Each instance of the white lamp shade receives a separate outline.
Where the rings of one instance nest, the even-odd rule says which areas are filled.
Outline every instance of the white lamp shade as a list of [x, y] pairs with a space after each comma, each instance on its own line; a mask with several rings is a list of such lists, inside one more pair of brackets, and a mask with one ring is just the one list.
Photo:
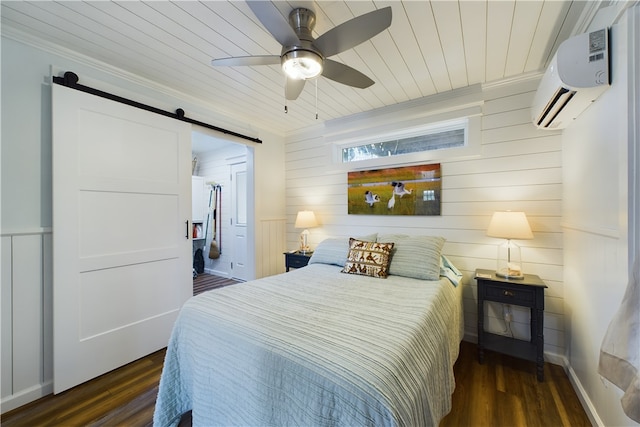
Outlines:
[[486, 234], [491, 237], [522, 240], [525, 239], [533, 239], [533, 235], [528, 221], [524, 212], [504, 211], [494, 212]]
[[315, 215], [313, 211], [299, 211], [297, 215], [296, 220], [294, 226], [296, 228], [312, 228], [318, 225]]

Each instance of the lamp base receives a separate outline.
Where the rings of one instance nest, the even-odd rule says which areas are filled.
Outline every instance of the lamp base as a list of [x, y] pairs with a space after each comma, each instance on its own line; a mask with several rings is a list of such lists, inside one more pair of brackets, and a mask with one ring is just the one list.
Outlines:
[[511, 280], [511, 279], [520, 280], [524, 279], [524, 275], [522, 273], [516, 272], [510, 272], [502, 270], [498, 270], [500, 271], [496, 271], [496, 276]]
[[308, 238], [309, 232], [306, 228], [300, 235], [300, 245], [299, 252], [303, 254], [310, 252], [310, 248], [308, 244]]
[[507, 240], [506, 242], [498, 247], [498, 253], [496, 273], [497, 276], [508, 279], [524, 279], [524, 276], [522, 272], [521, 255], [521, 251], [519, 246], [510, 240]]

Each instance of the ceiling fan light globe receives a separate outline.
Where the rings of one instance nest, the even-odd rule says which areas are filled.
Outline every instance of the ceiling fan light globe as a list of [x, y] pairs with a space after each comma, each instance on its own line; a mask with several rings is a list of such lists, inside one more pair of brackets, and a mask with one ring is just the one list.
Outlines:
[[314, 78], [320, 75], [323, 69], [323, 62], [321, 56], [313, 52], [305, 50], [297, 50], [286, 53], [282, 57], [282, 68], [289, 78], [300, 80], [304, 80]]

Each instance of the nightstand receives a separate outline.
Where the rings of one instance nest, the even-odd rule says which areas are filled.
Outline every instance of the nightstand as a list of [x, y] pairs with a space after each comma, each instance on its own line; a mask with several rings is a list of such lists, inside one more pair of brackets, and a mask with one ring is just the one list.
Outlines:
[[284, 252], [285, 258], [285, 263], [286, 271], [288, 272], [290, 268], [299, 268], [303, 267], [307, 265], [313, 253], [311, 252], [302, 253], [302, 252], [297, 251], [295, 252]]
[[[544, 381], [544, 362], [543, 351], [544, 345], [543, 328], [544, 306], [544, 291], [547, 286], [537, 275], [525, 274], [523, 279], [507, 279], [496, 276], [495, 271], [489, 270], [477, 269], [475, 276], [477, 282], [478, 304], [478, 316], [477, 320], [478, 334], [478, 359], [481, 364], [484, 360], [484, 349], [495, 351], [535, 362], [538, 381]], [[491, 333], [484, 331], [484, 301], [492, 301], [504, 304], [516, 305], [530, 308], [531, 314], [530, 318], [531, 340], [526, 341]]]

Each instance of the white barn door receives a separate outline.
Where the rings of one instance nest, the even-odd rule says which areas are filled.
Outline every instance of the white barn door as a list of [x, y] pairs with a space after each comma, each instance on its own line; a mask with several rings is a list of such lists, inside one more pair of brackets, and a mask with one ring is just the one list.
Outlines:
[[60, 392], [165, 347], [178, 312], [184, 301], [192, 295], [190, 218], [191, 214], [191, 125], [55, 84], [53, 88], [53, 184], [54, 330], [54, 393]]

